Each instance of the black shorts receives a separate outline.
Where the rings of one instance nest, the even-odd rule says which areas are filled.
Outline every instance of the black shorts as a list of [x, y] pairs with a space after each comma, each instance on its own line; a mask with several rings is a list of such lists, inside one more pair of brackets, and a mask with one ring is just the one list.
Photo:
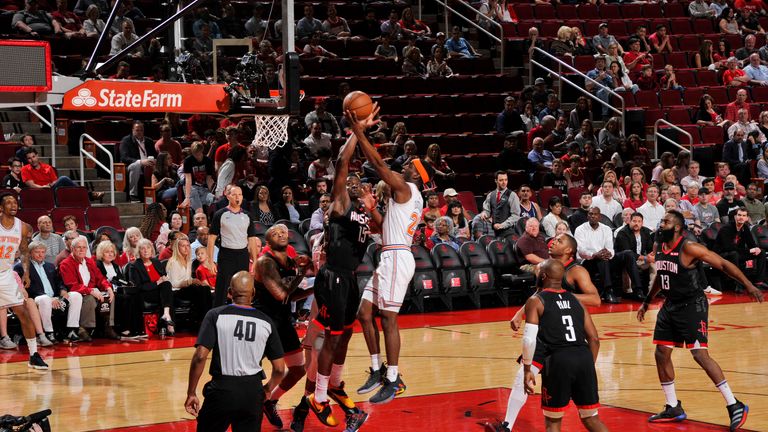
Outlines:
[[360, 295], [355, 274], [349, 271], [340, 271], [323, 266], [315, 278], [314, 293], [318, 308], [317, 319], [323, 327], [330, 330], [332, 334], [343, 332], [346, 327], [352, 326], [355, 321], [360, 301]]
[[276, 328], [285, 356], [287, 356], [296, 352], [302, 351], [301, 343], [291, 320], [290, 311], [278, 311], [281, 313], [274, 313], [275, 311], [267, 311], [263, 309], [259, 309], [266, 313], [273, 322]]
[[257, 431], [261, 430], [263, 403], [265, 395], [262, 385], [263, 375], [244, 377], [222, 377], [216, 378], [205, 385], [203, 391], [204, 400], [197, 419], [197, 432], [225, 432], [231, 424], [232, 432]]
[[672, 347], [679, 347], [691, 349], [706, 348], [708, 343], [708, 311], [709, 305], [705, 296], [700, 296], [683, 303], [672, 303], [665, 301], [657, 316], [653, 339], [654, 344]]
[[[546, 357], [547, 353], [547, 349], [545, 344], [541, 343], [538, 339], [537, 341], [534, 354], [532, 360], [532, 365], [536, 366], [541, 372], [543, 370]], [[522, 355], [520, 355], [517, 360], [518, 364], [522, 364]]]
[[544, 411], [555, 412], [564, 411], [572, 399], [578, 409], [594, 409], [599, 406], [598, 385], [592, 354], [587, 346], [559, 349], [551, 353], [545, 361], [545, 367], [542, 373], [542, 391], [541, 402]]

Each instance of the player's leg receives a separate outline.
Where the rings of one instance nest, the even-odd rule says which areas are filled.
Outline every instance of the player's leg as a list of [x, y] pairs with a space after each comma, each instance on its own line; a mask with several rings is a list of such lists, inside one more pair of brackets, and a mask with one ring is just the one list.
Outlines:
[[374, 304], [377, 295], [379, 282], [378, 281], [378, 269], [365, 286], [357, 313], [357, 318], [361, 325], [363, 334], [369, 353], [371, 360], [371, 365], [369, 369], [369, 375], [363, 385], [358, 388], [357, 393], [364, 394], [372, 391], [380, 386], [386, 370], [380, 359], [380, 336], [374, 314], [376, 308]]
[[586, 417], [581, 416], [580, 418], [582, 423], [587, 430], [591, 432], [607, 432], [608, 428], [605, 425], [600, 419], [595, 409], [594, 415]]
[[665, 302], [657, 316], [657, 320], [654, 332], [653, 340], [656, 345], [654, 356], [660, 383], [665, 396], [665, 406], [663, 410], [649, 418], [649, 422], [678, 422], [683, 420], [687, 417], [680, 402], [677, 398], [675, 386], [675, 372], [671, 357], [674, 345], [681, 345], [684, 341], [673, 314], [668, 309]]
[[572, 356], [572, 361], [578, 365], [572, 377], [573, 383], [571, 387], [572, 391], [572, 399], [577, 407], [582, 424], [591, 432], [603, 432], [608, 430], [599, 418], [598, 413], [599, 403], [598, 382], [594, 362], [591, 351], [585, 349]]
[[324, 331], [323, 327], [316, 319], [318, 311], [317, 302], [313, 301], [310, 310], [309, 323], [305, 337], [302, 341], [302, 346], [304, 350], [306, 375], [304, 395], [294, 409], [290, 430], [293, 432], [303, 432], [304, 428], [304, 423], [309, 411], [307, 396], [314, 393], [316, 387], [315, 383], [317, 371], [317, 358], [320, 350], [324, 342]]
[[0, 349], [4, 349], [11, 350], [17, 348], [17, 344], [13, 342], [9, 336], [8, 332], [7, 323], [7, 308], [0, 308]]
[[[286, 319], [285, 323], [278, 325], [278, 332], [281, 336], [280, 339], [286, 351], [284, 358], [287, 369], [286, 375], [277, 387], [270, 392], [263, 404], [263, 410], [269, 422], [277, 428], [283, 428], [283, 423], [277, 411], [277, 405], [279, 398], [295, 386], [298, 381], [305, 375], [304, 360], [304, 353], [295, 331], [290, 325], [290, 321]], [[288, 326], [292, 334], [288, 334]]]
[[546, 432], [560, 432], [561, 430], [562, 417], [556, 418], [550, 417], [545, 414], [545, 428]]
[[11, 308], [21, 323], [22, 332], [26, 340], [30, 356], [28, 367], [39, 370], [46, 370], [50, 367], [45, 363], [40, 355], [37, 351], [37, 341], [33, 322], [29, 316], [23, 301], [21, 303]]
[[[528, 395], [525, 391], [524, 382], [524, 368], [521, 366], [515, 376], [508, 400], [507, 409], [505, 416], [505, 422], [507, 423], [507, 427], [511, 430], [522, 407], [523, 407], [527, 400]], [[532, 372], [536, 375], [540, 374], [540, 369], [536, 364], [532, 364], [531, 367]]]

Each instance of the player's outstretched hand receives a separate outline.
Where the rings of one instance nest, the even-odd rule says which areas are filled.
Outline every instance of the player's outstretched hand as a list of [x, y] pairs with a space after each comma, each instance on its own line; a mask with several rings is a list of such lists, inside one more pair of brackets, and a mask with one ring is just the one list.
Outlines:
[[188, 395], [184, 405], [186, 412], [197, 418], [199, 411], [199, 401], [196, 395]]
[[637, 312], [637, 319], [640, 323], [644, 321], [645, 314], [647, 311], [648, 307], [645, 303], [641, 305], [641, 306]]
[[754, 285], [749, 286], [747, 290], [750, 296], [756, 301], [760, 303], [764, 302], [764, 296], [761, 290], [757, 289]]
[[525, 372], [524, 386], [525, 392], [530, 395], [534, 394], [534, 390], [536, 383], [535, 375], [530, 369]]
[[359, 119], [353, 111], [349, 110], [346, 111], [345, 114], [353, 130], [363, 132], [369, 128], [378, 124], [381, 120], [377, 118], [380, 109], [377, 102], [373, 102], [373, 107], [371, 112], [367, 117], [363, 119]]

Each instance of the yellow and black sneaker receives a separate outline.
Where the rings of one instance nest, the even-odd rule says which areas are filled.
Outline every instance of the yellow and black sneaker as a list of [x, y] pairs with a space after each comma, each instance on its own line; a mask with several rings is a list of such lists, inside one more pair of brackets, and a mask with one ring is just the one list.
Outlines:
[[312, 394], [307, 397], [307, 401], [310, 409], [317, 417], [320, 422], [327, 426], [332, 427], [337, 426], [339, 423], [333, 416], [331, 408], [328, 401], [323, 402], [319, 403], [315, 401], [314, 394]]
[[330, 385], [327, 392], [329, 397], [335, 401], [342, 409], [346, 415], [354, 414], [359, 412], [355, 404], [347, 394], [344, 389], [345, 383], [342, 381], [338, 387], [331, 387]]

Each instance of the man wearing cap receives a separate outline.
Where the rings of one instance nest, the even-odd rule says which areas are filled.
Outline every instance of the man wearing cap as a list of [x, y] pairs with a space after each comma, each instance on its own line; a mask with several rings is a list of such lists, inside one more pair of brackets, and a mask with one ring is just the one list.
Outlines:
[[500, 113], [497, 116], [495, 129], [497, 133], [505, 135], [517, 131], [521, 131], [525, 130], [525, 127], [518, 111], [517, 112], [516, 99], [512, 96], [507, 96], [504, 101], [504, 110]]
[[733, 220], [732, 214], [739, 208], [744, 206], [744, 202], [736, 197], [735, 187], [734, 183], [729, 181], [724, 183], [723, 189], [723, 196], [716, 206], [719, 212], [720, 218], [723, 223]]
[[624, 53], [623, 58], [624, 62], [629, 70], [632, 78], [636, 78], [640, 73], [644, 65], [652, 64], [652, 57], [650, 53], [645, 53], [640, 51], [640, 45], [639, 40], [632, 38], [628, 43], [630, 51]]
[[[447, 214], [448, 205], [452, 202], [458, 200], [458, 195], [457, 191], [453, 188], [447, 188], [443, 193], [445, 204], [440, 208], [440, 212], [441, 216], [446, 216]], [[467, 209], [462, 206], [464, 214], [464, 217], [468, 220], [472, 220], [473, 216]]]
[[618, 43], [614, 36], [608, 34], [608, 24], [604, 22], [599, 25], [599, 30], [597, 35], [593, 37], [593, 44], [599, 53], [606, 54], [608, 46], [612, 43], [616, 43], [618, 46], [619, 53], [623, 54], [624, 52], [622, 48]]
[[[604, 54], [597, 54], [595, 57], [595, 68], [587, 72], [586, 75], [593, 80], [610, 89], [613, 88], [613, 81], [611, 76], [606, 69], [606, 59]], [[603, 89], [596, 90], [597, 86], [588, 80], [585, 84], [586, 90], [592, 93], [604, 102], [609, 103], [610, 101], [610, 94], [607, 90]], [[607, 108], [602, 108], [602, 112], [605, 116], [609, 114]]]
[[718, 210], [715, 206], [710, 204], [710, 199], [709, 195], [711, 192], [708, 188], [702, 187], [698, 193], [699, 201], [694, 207], [694, 212], [695, 218], [704, 230], [712, 224], [716, 222], [720, 222], [720, 218]]
[[503, 237], [511, 233], [520, 217], [520, 202], [517, 194], [507, 188], [508, 182], [508, 172], [499, 170], [495, 174], [496, 189], [488, 194], [483, 204], [483, 210], [479, 216], [483, 221], [492, 222], [492, 226], [497, 237]]
[[539, 77], [535, 79], [533, 86], [526, 89], [524, 89], [523, 93], [526, 93], [526, 91], [530, 91], [530, 98], [534, 106], [534, 110], [535, 112], [544, 108], [547, 102], [549, 96], [555, 94], [552, 90], [547, 88], [547, 84], [544, 78]]
[[336, 138], [340, 137], [340, 128], [338, 123], [334, 116], [327, 111], [326, 106], [326, 99], [323, 97], [319, 97], [315, 99], [315, 110], [308, 113], [305, 117], [305, 123], [308, 129], [312, 127], [313, 123], [317, 122], [320, 123], [322, 132], [330, 134], [332, 138]]

